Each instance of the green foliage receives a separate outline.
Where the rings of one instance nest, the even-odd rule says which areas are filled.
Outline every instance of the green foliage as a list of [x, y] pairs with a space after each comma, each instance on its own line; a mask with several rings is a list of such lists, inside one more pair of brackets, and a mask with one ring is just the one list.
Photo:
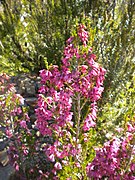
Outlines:
[[116, 133], [115, 129], [125, 123], [125, 120], [128, 115], [133, 116], [135, 111], [134, 101], [135, 97], [135, 78], [134, 80], [135, 72], [134, 45], [135, 41], [134, 36], [135, 16], [134, 12], [135, 4], [131, 1], [127, 0], [124, 4], [123, 1], [93, 1], [91, 5], [93, 10], [91, 15], [92, 19], [92, 24], [96, 29], [96, 34], [95, 39], [93, 44], [95, 53], [98, 55], [98, 61], [103, 64], [103, 67], [107, 69], [106, 79], [104, 85], [104, 91], [102, 100], [99, 103], [100, 108], [99, 111], [98, 125], [99, 131], [99, 135], [101, 132], [101, 136], [105, 135], [110, 130], [110, 137], [114, 133]]
[[0, 52], [1, 57], [0, 58], [2, 62], [7, 62], [5, 66], [3, 63], [2, 67], [10, 67], [10, 63], [14, 63], [14, 70], [19, 72], [23, 70], [32, 72], [33, 71], [37, 73], [41, 69], [45, 68], [46, 64], [44, 62], [45, 57], [49, 64], [54, 63], [60, 64], [58, 63], [61, 58], [63, 49], [66, 40], [69, 36], [71, 28], [73, 24], [72, 20], [76, 17], [78, 13], [74, 1], [66, 3], [66, 1], [59, 1], [61, 0], [54, 1], [50, 0], [44, 1], [40, 1], [36, 0], [30, 1], [22, 0], [24, 1], [18, 1], [14, 0], [11, 2], [7, 0], [2, 1], [0, 19], [0, 29], [1, 35], [0, 33], [1, 44], [2, 48]]
[[[123, 125], [129, 119], [128, 114], [132, 117], [135, 111], [135, 67], [134, 48], [135, 40], [134, 36], [135, 16], [135, 3], [131, 0], [116, 0], [112, 1], [106, 0], [94, 0], [90, 1], [86, 0], [73, 1], [59, 0], [48, 0], [44, 1], [38, 0], [11, 0], [3, 0], [1, 5], [0, 22], [0, 72], [7, 72], [13, 74], [21, 72], [34, 72], [38, 73], [39, 70], [47, 67], [52, 64], [56, 64], [60, 65], [60, 58], [61, 60], [64, 45], [70, 34], [75, 35], [77, 24], [81, 22], [87, 25], [87, 29], [90, 35], [90, 44], [93, 48], [94, 53], [97, 55], [97, 61], [101, 63], [107, 70], [106, 79], [104, 85], [105, 90], [104, 91], [102, 100], [98, 103], [99, 111], [97, 123], [97, 143], [101, 143], [112, 136], [116, 132], [116, 128]], [[108, 135], [107, 132], [111, 132]]]

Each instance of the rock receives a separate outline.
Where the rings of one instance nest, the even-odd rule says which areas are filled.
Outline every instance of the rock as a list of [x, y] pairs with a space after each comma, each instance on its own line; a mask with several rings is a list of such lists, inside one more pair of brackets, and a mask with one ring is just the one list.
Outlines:
[[[15, 172], [15, 171], [13, 167], [9, 164], [7, 166], [3, 167], [0, 166], [0, 180], [12, 180], [10, 179], [15, 180], [19, 180], [14, 178], [13, 179]], [[12, 178], [11, 179], [11, 177], [12, 177]]]
[[0, 139], [0, 152], [4, 149], [5, 149], [8, 143], [7, 140]]
[[38, 92], [38, 90], [40, 86], [40, 80], [41, 78], [35, 75], [26, 74], [22, 74], [14, 77], [11, 77], [11, 81], [9, 81], [15, 84], [15, 86], [17, 93], [21, 94], [24, 97], [28, 97], [26, 96], [32, 97], [36, 96], [36, 95]]
[[25, 101], [28, 106], [33, 107], [37, 106], [37, 98], [35, 97], [29, 97], [25, 98]]
[[9, 162], [9, 157], [8, 159], [7, 150], [5, 149], [1, 151], [0, 152], [0, 163], [2, 166], [6, 166]]
[[24, 80], [25, 90], [27, 95], [31, 96], [35, 96], [35, 94], [36, 94], [34, 81], [29, 78], [27, 78]]
[[4, 126], [0, 125], [0, 131], [3, 133], [5, 133], [6, 128]]
[[30, 115], [30, 119], [31, 123], [34, 123], [35, 122], [37, 118], [35, 114], [31, 114], [33, 115]]
[[4, 150], [6, 147], [8, 143], [8, 142], [7, 138], [5, 134], [6, 128], [4, 126], [0, 125], [0, 152]]
[[17, 93], [22, 95], [25, 94], [25, 88], [23, 80], [17, 82], [19, 83], [19, 84], [17, 88], [15, 89], [17, 89]]

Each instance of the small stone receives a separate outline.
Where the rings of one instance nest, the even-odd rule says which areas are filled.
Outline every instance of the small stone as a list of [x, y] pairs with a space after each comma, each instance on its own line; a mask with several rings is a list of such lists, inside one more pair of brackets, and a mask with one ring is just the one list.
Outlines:
[[0, 152], [0, 162], [2, 166], [6, 166], [9, 162], [9, 157], [8, 159], [7, 150], [5, 149], [1, 151]]
[[16, 179], [15, 178], [14, 174], [15, 176], [15, 171], [13, 167], [9, 164], [7, 166], [1, 167], [0, 165], [0, 180], [18, 180]]
[[33, 124], [35, 122], [37, 118], [35, 114], [33, 114], [30, 116], [30, 120]]
[[30, 97], [26, 98], [25, 97], [25, 101], [28, 105], [33, 107], [37, 105], [37, 98], [33, 97], [29, 98]]

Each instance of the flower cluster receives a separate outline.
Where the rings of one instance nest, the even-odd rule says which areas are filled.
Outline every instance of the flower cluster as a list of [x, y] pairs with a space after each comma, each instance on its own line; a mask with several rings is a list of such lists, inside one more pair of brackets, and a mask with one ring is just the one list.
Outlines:
[[[62, 60], [62, 65], [60, 68], [56, 65], [50, 66], [50, 68], [46, 70], [45, 69], [40, 71], [41, 81], [42, 85], [39, 91], [40, 92], [38, 100], [38, 108], [36, 109], [37, 119], [36, 124], [40, 132], [44, 136], [52, 136], [55, 140], [54, 144], [49, 144], [45, 145], [45, 151], [47, 156], [50, 161], [58, 163], [57, 160], [61, 159], [65, 159], [68, 157], [79, 157], [82, 148], [78, 138], [84, 133], [87, 132], [96, 125], [95, 121], [97, 116], [97, 102], [100, 98], [103, 91], [103, 85], [104, 77], [106, 70], [103, 68], [95, 61], [96, 57], [92, 52], [91, 48], [87, 47], [88, 34], [85, 30], [85, 25], [80, 25], [78, 29], [78, 37], [83, 43], [82, 48], [84, 49], [82, 50], [78, 47], [76, 43], [75, 37], [72, 37], [67, 40], [67, 45], [64, 50], [64, 56]], [[77, 158], [76, 163], [77, 163], [81, 160]], [[56, 165], [54, 166], [54, 170], [57, 170]]]
[[[20, 165], [24, 160], [26, 155], [28, 154], [28, 149], [24, 142], [23, 143], [24, 139], [29, 132], [29, 130], [27, 124], [29, 121], [29, 119], [28, 114], [20, 107], [23, 105], [24, 101], [23, 97], [19, 94], [16, 94], [16, 90], [15, 89], [14, 84], [10, 83], [10, 78], [9, 76], [5, 74], [1, 74], [0, 77], [0, 122], [3, 127], [5, 127], [6, 131], [6, 137], [8, 140], [9, 144], [9, 148], [8, 150], [11, 162], [17, 171], [18, 169], [19, 171]], [[20, 155], [23, 160], [23, 161], [20, 161]]]
[[135, 131], [135, 127], [128, 123], [128, 128], [126, 133], [123, 137], [119, 138], [114, 137], [111, 141], [105, 143], [103, 147], [104, 148], [97, 148], [96, 151], [96, 156], [94, 160], [90, 163], [88, 165], [86, 169], [87, 169], [87, 173], [89, 178], [100, 179], [104, 178], [108, 178], [109, 180], [113, 180], [117, 179], [117, 180], [121, 179], [128, 180], [134, 180], [135, 178], [135, 173], [134, 175], [135, 169], [135, 163], [133, 162], [133, 158], [135, 154], [134, 139], [133, 135]]
[[[91, 103], [91, 112], [86, 118], [84, 124], [84, 131], [88, 131], [91, 126], [94, 126], [94, 122], [92, 121], [96, 119], [97, 106], [96, 108], [96, 101], [100, 98], [103, 91], [103, 84], [104, 76], [106, 71], [95, 61], [95, 55], [93, 54], [88, 55], [84, 54], [83, 55], [79, 54], [79, 50], [72, 44], [68, 44], [64, 51], [64, 57], [62, 60], [63, 64], [60, 71], [58, 66], [53, 66], [48, 70], [41, 70], [40, 75], [42, 79], [41, 83], [45, 85], [41, 87], [39, 92], [45, 94], [45, 97], [40, 93], [38, 103], [39, 108], [36, 110], [38, 118], [37, 125], [43, 135], [51, 135], [54, 130], [58, 131], [59, 127], [64, 127], [68, 125], [66, 124], [73, 126], [72, 117], [73, 113], [71, 109], [72, 105], [73, 98], [76, 98], [75, 94], [78, 93], [82, 99], [87, 98]], [[54, 120], [56, 122], [52, 124], [49, 122]], [[83, 32], [83, 26], [81, 26], [82, 30]], [[75, 58], [75, 61], [72, 59]], [[70, 42], [72, 41], [68, 41], [68, 43]], [[72, 39], [73, 41], [73, 36]]]
[[84, 46], [86, 46], [88, 41], [88, 32], [84, 29], [86, 29], [86, 26], [81, 24], [78, 29], [78, 35], [80, 38]]

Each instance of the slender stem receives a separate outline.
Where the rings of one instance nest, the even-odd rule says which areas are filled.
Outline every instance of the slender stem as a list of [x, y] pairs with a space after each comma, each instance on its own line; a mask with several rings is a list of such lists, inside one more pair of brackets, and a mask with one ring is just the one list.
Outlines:
[[80, 132], [80, 125], [81, 113], [80, 100], [80, 94], [78, 92], [77, 101], [77, 111], [78, 115], [77, 120], [77, 139], [78, 139]]
[[127, 171], [128, 169], [129, 164], [130, 165], [133, 153], [135, 145], [135, 141], [133, 145], [133, 146], [130, 152], [130, 157], [127, 163], [122, 177], [121, 176], [121, 180], [122, 180], [124, 175]]
[[85, 99], [83, 104], [82, 104], [81, 109], [81, 111], [87, 102], [87, 99]]
[[132, 157], [135, 144], [134, 144], [132, 148], [130, 153], [130, 157], [127, 163], [125, 169], [125, 173], [127, 171], [128, 167], [131, 162]]
[[11, 127], [14, 139], [14, 144], [16, 149], [17, 149], [19, 156], [20, 162], [19, 166], [20, 166], [22, 171], [23, 171], [24, 176], [26, 177], [25, 169], [26, 169], [23, 163], [23, 158], [21, 154], [20, 148], [18, 147], [20, 147], [17, 142], [16, 140], [17, 138], [16, 137], [16, 133], [15, 135], [16, 131], [15, 132], [16, 129], [15, 128], [13, 116], [11, 116], [11, 120], [10, 121], [11, 123]]

